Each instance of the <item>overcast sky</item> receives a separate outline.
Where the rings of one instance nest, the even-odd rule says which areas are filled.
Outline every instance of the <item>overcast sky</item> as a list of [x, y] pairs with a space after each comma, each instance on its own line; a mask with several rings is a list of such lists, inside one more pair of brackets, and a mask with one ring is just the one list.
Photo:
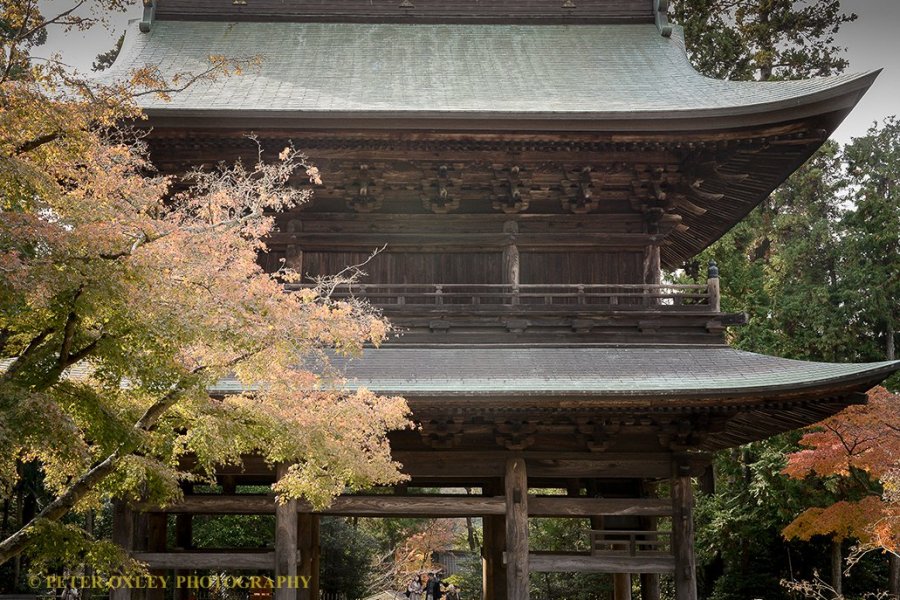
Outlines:
[[[853, 137], [863, 135], [873, 122], [890, 115], [900, 114], [900, 0], [841, 0], [844, 11], [857, 13], [860, 17], [856, 22], [844, 25], [837, 41], [847, 47], [847, 57], [850, 62], [850, 72], [861, 72], [881, 68], [885, 69], [873, 87], [833, 137], [844, 143]], [[49, 44], [38, 53], [61, 51], [66, 62], [83, 70], [89, 70], [92, 61], [97, 54], [111, 48], [116, 38], [125, 28], [127, 19], [140, 17], [141, 8], [137, 2], [127, 15], [116, 15], [113, 20], [111, 30], [96, 28], [85, 34], [52, 35]], [[70, 7], [71, 3], [54, 0], [41, 2], [45, 15], [51, 15], [54, 7]]]

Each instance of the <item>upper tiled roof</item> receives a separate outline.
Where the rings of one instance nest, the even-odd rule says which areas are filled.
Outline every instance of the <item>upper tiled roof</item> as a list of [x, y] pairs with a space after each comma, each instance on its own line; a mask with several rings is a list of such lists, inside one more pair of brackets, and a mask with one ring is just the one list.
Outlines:
[[147, 34], [130, 30], [125, 47], [110, 73], [117, 76], [148, 63], [158, 65], [164, 75], [203, 71], [211, 53], [235, 57], [261, 56], [261, 67], [246, 74], [193, 85], [167, 102], [148, 96], [140, 100], [150, 115], [211, 116], [245, 113], [261, 116], [300, 117], [344, 115], [545, 119], [574, 118], [583, 120], [669, 118], [766, 113], [774, 109], [789, 109], [850, 95], [838, 108], [848, 109], [871, 83], [873, 74], [778, 82], [728, 82], [701, 77], [688, 62], [680, 30], [667, 39], [652, 24], [588, 25], [518, 25], [155, 21]]
[[[369, 350], [357, 359], [334, 359], [335, 366], [346, 376], [349, 389], [363, 387], [379, 393], [411, 396], [583, 396], [606, 397], [652, 396], [663, 397], [703, 397], [725, 394], [730, 396], [770, 392], [796, 392], [811, 388], [838, 387], [882, 379], [900, 368], [900, 361], [857, 364], [838, 364], [797, 361], [746, 352], [722, 346], [634, 347], [455, 347], [451, 346], [389, 347]], [[237, 381], [224, 381], [217, 385], [217, 392], [240, 391]]]

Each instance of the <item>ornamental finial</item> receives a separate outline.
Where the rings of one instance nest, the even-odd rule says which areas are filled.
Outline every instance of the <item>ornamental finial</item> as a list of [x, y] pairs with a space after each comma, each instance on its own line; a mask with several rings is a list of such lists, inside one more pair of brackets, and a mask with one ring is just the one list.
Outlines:
[[717, 264], [714, 260], [710, 260], [708, 267], [708, 279], [719, 279], [719, 270]]

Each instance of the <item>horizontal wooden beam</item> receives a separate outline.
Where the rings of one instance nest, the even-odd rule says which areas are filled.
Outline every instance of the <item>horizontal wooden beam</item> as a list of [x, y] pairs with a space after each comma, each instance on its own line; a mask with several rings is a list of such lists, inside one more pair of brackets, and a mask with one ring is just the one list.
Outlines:
[[[373, 496], [343, 496], [335, 498], [331, 506], [321, 511], [313, 511], [307, 503], [298, 503], [298, 512], [315, 512], [319, 514], [349, 516], [407, 516], [452, 517], [498, 515], [505, 514], [505, 497], [463, 496], [401, 496], [377, 495]], [[671, 502], [667, 500], [644, 499], [574, 498], [567, 497], [531, 496], [529, 500], [529, 515], [536, 517], [584, 517], [598, 515], [639, 516], [671, 516]], [[166, 508], [144, 507], [147, 512], [163, 512], [190, 514], [272, 514], [275, 510], [274, 496], [260, 495], [187, 495], [181, 503]]]
[[529, 556], [529, 568], [531, 572], [578, 572], [601, 573], [674, 573], [675, 565], [674, 557], [665, 555], [629, 556], [620, 556], [577, 554], [545, 554], [532, 552]]
[[164, 553], [154, 552], [140, 552], [132, 553], [133, 558], [139, 561], [147, 563], [150, 569], [177, 569], [182, 570], [201, 569], [245, 569], [249, 570], [264, 569], [274, 569], [274, 552], [259, 552], [253, 553], [234, 551], [228, 552], [168, 552]]
[[529, 516], [540, 517], [586, 517], [603, 515], [608, 516], [672, 516], [672, 507], [670, 499], [657, 499], [581, 498], [538, 496], [530, 496], [528, 502]]
[[[671, 476], [671, 455], [666, 453], [632, 453], [628, 454], [598, 453], [594, 455], [579, 453], [526, 452], [522, 454], [528, 466], [529, 477], [540, 478], [627, 478], [666, 479]], [[415, 478], [472, 478], [501, 477], [509, 454], [504, 452], [478, 451], [414, 451], [394, 450], [391, 455], [403, 465], [402, 471]], [[692, 474], [701, 475], [709, 461], [709, 456], [699, 456], [691, 462]], [[411, 402], [414, 413], [418, 412], [418, 402]]]
[[[355, 249], [367, 251], [386, 245], [393, 251], [400, 249], [422, 251], [450, 250], [479, 252], [489, 249], [499, 251], [509, 244], [509, 235], [501, 233], [430, 232], [410, 233], [340, 233], [308, 232], [289, 233], [277, 232], [267, 237], [267, 244], [273, 247], [284, 245], [297, 245], [308, 251], [334, 249], [345, 251]], [[561, 233], [524, 233], [517, 236], [516, 243], [521, 251], [541, 250], [546, 251], [577, 250], [592, 251], [598, 247], [604, 247], [641, 249], [649, 244], [663, 243], [666, 236], [661, 234], [629, 233], [582, 233], [576, 235]]]

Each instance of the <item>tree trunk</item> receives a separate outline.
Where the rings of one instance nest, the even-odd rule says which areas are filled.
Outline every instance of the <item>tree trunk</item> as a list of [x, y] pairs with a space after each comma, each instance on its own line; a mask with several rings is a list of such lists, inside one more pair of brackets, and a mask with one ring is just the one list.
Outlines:
[[842, 566], [843, 568], [841, 541], [834, 538], [831, 543], [831, 585], [835, 593], [835, 598], [842, 598]]
[[889, 324], [887, 328], [886, 337], [886, 356], [887, 360], [891, 361], [895, 360], [895, 344], [894, 342], [895, 332], [892, 324]]

